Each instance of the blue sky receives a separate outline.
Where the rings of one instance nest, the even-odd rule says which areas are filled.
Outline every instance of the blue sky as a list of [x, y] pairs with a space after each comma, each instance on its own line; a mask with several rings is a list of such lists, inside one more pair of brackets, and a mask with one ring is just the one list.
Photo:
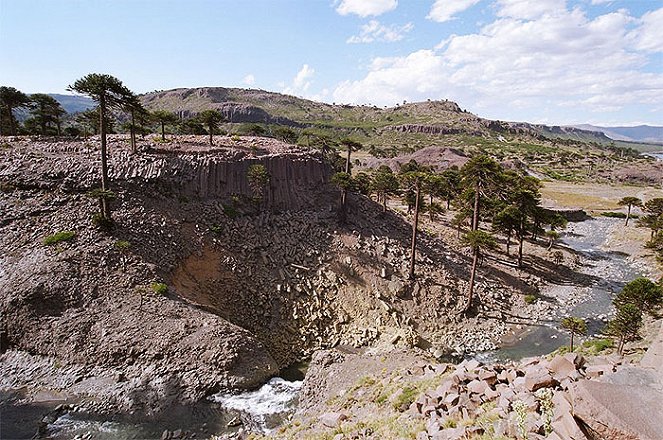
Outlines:
[[202, 86], [259, 88], [329, 102], [390, 106], [405, 100], [448, 99], [481, 116], [496, 119], [561, 124], [578, 123], [663, 125], [663, 0], [208, 0], [0, 0], [0, 83], [28, 92], [62, 92], [76, 79], [90, 72], [114, 74], [135, 92]]

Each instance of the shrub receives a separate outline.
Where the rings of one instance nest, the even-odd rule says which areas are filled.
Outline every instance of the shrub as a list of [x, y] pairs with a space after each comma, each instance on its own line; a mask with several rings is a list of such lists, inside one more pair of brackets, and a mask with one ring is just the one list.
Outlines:
[[108, 230], [113, 228], [114, 224], [113, 220], [106, 217], [99, 213], [96, 214], [92, 216], [92, 223], [97, 227], [103, 230]]
[[131, 246], [130, 242], [122, 240], [117, 240], [114, 245], [116, 249], [117, 249], [120, 251], [124, 251], [128, 250]]
[[[626, 214], [621, 212], [616, 212], [609, 211], [601, 213], [602, 216], [612, 218], [616, 218], [625, 219], [627, 215]], [[639, 216], [631, 214], [630, 217], [632, 219], [637, 219]]]
[[532, 294], [527, 294], [529, 295], [525, 295], [524, 299], [526, 303], [531, 305], [532, 304], [536, 303], [538, 299], [537, 298], [536, 296]]
[[164, 283], [156, 282], [152, 282], [150, 286], [151, 289], [155, 294], [160, 295], [165, 295], [168, 291], [168, 286]]
[[43, 240], [43, 244], [48, 246], [56, 244], [65, 241], [69, 241], [75, 237], [76, 233], [72, 231], [62, 231], [46, 237]]

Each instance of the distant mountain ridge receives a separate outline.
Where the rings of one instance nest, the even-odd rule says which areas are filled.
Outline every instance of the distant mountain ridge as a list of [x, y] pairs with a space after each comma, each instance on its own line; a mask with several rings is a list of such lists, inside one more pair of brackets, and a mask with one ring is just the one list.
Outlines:
[[[593, 142], [606, 145], [614, 141], [657, 144], [663, 143], [663, 127], [643, 125], [635, 127], [603, 127], [586, 124], [567, 126], [556, 126], [516, 122], [493, 121], [479, 117], [461, 109], [456, 103], [448, 100], [407, 103], [390, 108], [365, 105], [354, 106], [323, 103], [284, 94], [255, 89], [215, 87], [183, 88], [152, 92], [141, 95], [142, 103], [150, 110], [167, 110], [188, 118], [210, 107], [219, 110], [229, 122], [277, 124], [303, 128], [309, 126], [326, 128], [342, 131], [344, 135], [360, 134], [381, 137], [384, 132], [400, 133], [405, 136], [424, 133], [432, 135], [465, 133], [472, 136], [494, 135], [501, 132], [516, 132], [536, 138], [559, 139], [583, 142]], [[95, 102], [88, 97], [76, 95], [51, 94], [69, 114], [95, 107]]]
[[647, 125], [631, 126], [604, 127], [587, 124], [573, 125], [572, 127], [584, 130], [596, 132], [600, 132], [611, 139], [615, 140], [635, 142], [663, 143], [663, 126], [651, 126]]
[[67, 113], [75, 113], [87, 110], [96, 106], [96, 104], [91, 98], [84, 96], [76, 95], [50, 94], [48, 95], [52, 97], [57, 100]]

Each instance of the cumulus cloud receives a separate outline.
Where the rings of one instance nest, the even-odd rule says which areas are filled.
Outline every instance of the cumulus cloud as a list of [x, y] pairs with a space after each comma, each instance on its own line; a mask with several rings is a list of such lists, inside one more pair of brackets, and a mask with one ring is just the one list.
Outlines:
[[248, 74], [243, 78], [242, 83], [248, 86], [251, 86], [255, 84], [255, 76], [252, 74]]
[[505, 17], [528, 20], [535, 19], [544, 15], [548, 15], [563, 14], [567, 12], [566, 7], [566, 0], [497, 0], [497, 15], [501, 17]]
[[660, 36], [661, 10], [650, 12], [639, 19], [622, 10], [590, 18], [579, 8], [568, 9], [561, 0], [537, 0], [535, 8], [526, 11], [523, 0], [499, 0], [498, 18], [473, 34], [451, 36], [434, 49], [418, 50], [406, 56], [374, 59], [363, 79], [340, 83], [332, 94], [337, 102], [383, 104], [392, 105], [405, 99], [410, 101], [431, 98], [451, 98], [489, 115], [493, 114], [524, 119], [536, 119], [538, 111], [543, 108], [563, 116], [569, 108], [588, 112], [615, 111], [630, 105], [648, 105], [659, 109], [663, 104], [663, 74], [646, 72], [644, 68], [650, 60], [648, 51], [660, 51], [663, 40]]
[[305, 96], [309, 90], [311, 84], [311, 80], [316, 71], [307, 64], [304, 64], [295, 76], [292, 81], [290, 85], [284, 87], [282, 91], [285, 94], [293, 95], [298, 96]]
[[377, 41], [388, 42], [394, 42], [402, 40], [407, 33], [411, 31], [414, 27], [413, 23], [408, 23], [402, 26], [390, 25], [392, 26], [382, 25], [378, 20], [371, 20], [366, 24], [361, 26], [359, 35], [352, 36], [347, 41], [347, 43], [369, 43]]
[[427, 18], [437, 22], [445, 22], [450, 20], [457, 14], [464, 11], [479, 2], [481, 0], [436, 0], [431, 9], [427, 17]]
[[355, 14], [361, 17], [376, 16], [380, 15], [395, 9], [398, 3], [397, 0], [341, 0], [335, 10], [341, 15]]
[[638, 49], [650, 52], [663, 52], [663, 8], [646, 13], [640, 20], [641, 26], [631, 34], [636, 42], [636, 46]]

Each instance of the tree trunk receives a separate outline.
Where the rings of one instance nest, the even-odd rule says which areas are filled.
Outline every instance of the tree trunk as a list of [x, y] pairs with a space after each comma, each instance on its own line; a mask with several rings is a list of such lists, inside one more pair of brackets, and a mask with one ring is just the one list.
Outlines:
[[[106, 117], [105, 119], [106, 108], [105, 99], [101, 95], [99, 103], [99, 126], [101, 142], [101, 163], [102, 169], [101, 184], [101, 188], [104, 192], [109, 190], [109, 182], [108, 171], [107, 156], [106, 133]], [[102, 217], [111, 221], [110, 202], [107, 197], [102, 197]]]
[[136, 154], [137, 150], [136, 140], [135, 125], [135, 112], [132, 108], [131, 112], [131, 116], [130, 135], [130, 141], [132, 153]]
[[474, 209], [472, 223], [472, 229], [473, 231], [478, 230], [479, 218], [479, 210], [480, 188], [480, 183], [478, 180], [475, 185], [475, 192]]
[[16, 128], [11, 106], [7, 105], [7, 112], [9, 120], [10, 130], [10, 131], [13, 136], [16, 135]]
[[415, 207], [413, 223], [412, 228], [411, 255], [409, 273], [409, 279], [414, 279], [415, 275], [416, 248], [419, 211], [420, 184], [421, 183], [417, 183], [415, 190]]
[[518, 268], [522, 267], [523, 255], [523, 254], [524, 232], [523, 234], [522, 230], [518, 236], [519, 242], [518, 253], [518, 257], [517, 264]]
[[465, 313], [470, 310], [471, 306], [472, 306], [475, 278], [478, 260], [479, 260], [479, 249], [480, 248], [476, 247], [473, 252], [473, 260], [471, 270], [468, 290], [467, 295], [467, 302], [465, 307], [463, 311]]
[[387, 202], [386, 198], [386, 194], [383, 194], [382, 197], [382, 204], [383, 212], [384, 214], [387, 210], [387, 206], [386, 202]]
[[347, 212], [346, 208], [347, 196], [347, 189], [343, 188], [341, 188], [341, 203], [340, 215], [339, 215], [341, 223], [345, 223], [347, 219]]
[[511, 240], [512, 231], [510, 229], [507, 233], [506, 250], [506, 255], [509, 256], [510, 256], [510, 252]]
[[570, 333], [570, 352], [573, 352], [574, 346], [574, 333], [572, 330]]
[[213, 145], [213, 128], [211, 124], [209, 126], [209, 141], [210, 145]]
[[625, 224], [625, 226], [628, 226], [628, 224], [630, 217], [631, 210], [631, 206], [632, 205], [628, 204], [627, 213]]
[[161, 133], [162, 141], [165, 141], [165, 124], [162, 120], [161, 125]]
[[550, 251], [552, 248], [554, 243], [554, 239], [550, 237], [547, 249], [547, 251]]
[[347, 155], [346, 159], [345, 172], [348, 174], [350, 174], [351, 162], [350, 164], [351, 156], [351, 148], [353, 148], [349, 145], [348, 144], [347, 151]]

